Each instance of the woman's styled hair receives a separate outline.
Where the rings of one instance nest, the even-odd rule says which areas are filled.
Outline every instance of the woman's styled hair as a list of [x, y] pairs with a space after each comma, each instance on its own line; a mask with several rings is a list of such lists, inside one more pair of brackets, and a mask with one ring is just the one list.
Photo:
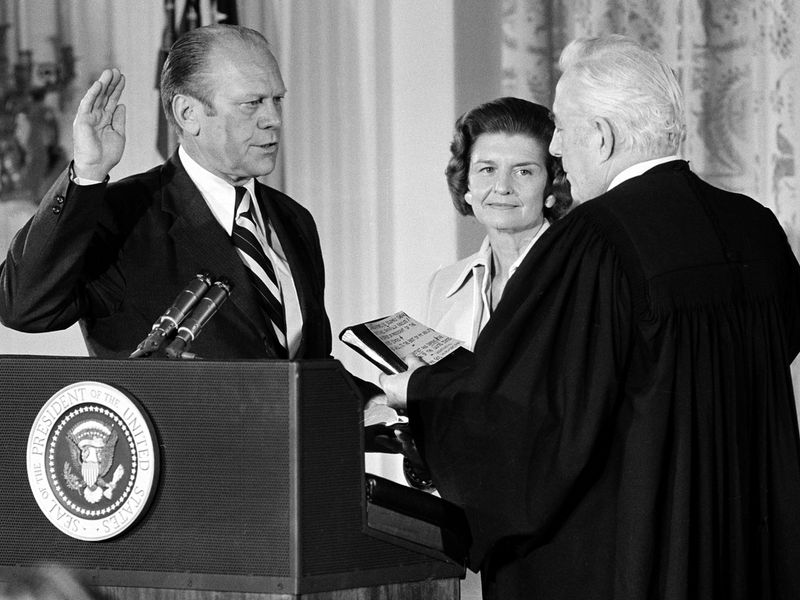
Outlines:
[[622, 147], [639, 152], [664, 154], [677, 152], [686, 132], [683, 94], [675, 74], [667, 63], [657, 54], [629, 37], [618, 35], [576, 39], [564, 48], [559, 63], [564, 77], [571, 77], [580, 91], [576, 100], [586, 114], [605, 118], [611, 125]]
[[445, 170], [448, 186], [454, 206], [463, 215], [473, 215], [473, 210], [464, 197], [469, 190], [468, 183], [470, 162], [473, 146], [480, 135], [487, 133], [499, 133], [528, 136], [543, 146], [546, 157], [547, 183], [544, 193], [545, 198], [552, 193], [556, 200], [553, 206], [543, 208], [544, 217], [552, 221], [566, 214], [572, 203], [569, 186], [562, 168], [560, 159], [549, 154], [548, 149], [555, 128], [549, 110], [538, 104], [514, 97], [504, 97], [480, 105], [465, 113], [456, 121], [453, 140], [450, 147], [451, 157]]
[[161, 103], [166, 117], [171, 126], [180, 134], [179, 128], [172, 113], [172, 100], [177, 95], [191, 96], [203, 104], [208, 115], [212, 116], [216, 113], [211, 100], [214, 92], [204, 76], [208, 71], [209, 57], [214, 50], [231, 46], [238, 43], [248, 45], [252, 47], [269, 49], [269, 43], [259, 32], [242, 26], [218, 24], [193, 29], [184, 34], [175, 41], [170, 50], [161, 71], [160, 84]]

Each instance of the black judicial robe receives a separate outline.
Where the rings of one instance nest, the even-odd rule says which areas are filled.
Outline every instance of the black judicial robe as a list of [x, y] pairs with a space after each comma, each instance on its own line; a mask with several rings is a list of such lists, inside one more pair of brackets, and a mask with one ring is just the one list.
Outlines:
[[472, 355], [458, 354], [414, 373], [409, 384], [409, 422], [442, 496], [465, 507], [472, 530], [471, 566], [482, 571], [485, 599], [713, 599], [800, 598], [800, 448], [789, 365], [800, 349], [800, 268], [772, 211], [745, 197], [712, 187], [695, 176], [683, 160], [661, 165], [580, 206], [550, 229], [534, 247], [512, 279]]

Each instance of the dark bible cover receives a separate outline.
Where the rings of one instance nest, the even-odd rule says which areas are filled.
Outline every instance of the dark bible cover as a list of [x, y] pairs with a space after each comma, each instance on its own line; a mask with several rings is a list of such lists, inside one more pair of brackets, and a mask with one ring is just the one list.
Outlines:
[[395, 482], [373, 474], [365, 473], [366, 521], [368, 529], [385, 534], [390, 537], [378, 536], [390, 541], [394, 539], [397, 544], [437, 558], [444, 558], [459, 565], [465, 564], [471, 538], [465, 514], [460, 507], [437, 496]]

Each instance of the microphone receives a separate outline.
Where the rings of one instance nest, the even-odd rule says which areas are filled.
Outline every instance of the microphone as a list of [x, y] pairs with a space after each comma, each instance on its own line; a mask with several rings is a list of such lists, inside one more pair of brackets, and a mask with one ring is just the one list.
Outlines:
[[175, 299], [170, 307], [154, 324], [150, 333], [138, 346], [129, 358], [135, 358], [147, 356], [159, 349], [166, 339], [172, 335], [187, 315], [211, 286], [212, 282], [209, 274], [205, 272], [200, 272]]
[[199, 301], [189, 316], [183, 320], [174, 338], [167, 347], [165, 351], [169, 358], [196, 358], [196, 355], [187, 351], [191, 343], [230, 295], [232, 285], [226, 278], [221, 278], [215, 281], [203, 298]]

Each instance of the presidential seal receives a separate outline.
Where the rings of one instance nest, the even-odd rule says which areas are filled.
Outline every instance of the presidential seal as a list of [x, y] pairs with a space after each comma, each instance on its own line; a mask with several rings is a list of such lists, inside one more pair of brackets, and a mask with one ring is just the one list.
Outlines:
[[145, 511], [154, 493], [158, 469], [158, 447], [151, 423], [134, 399], [114, 387], [98, 382], [85, 381], [72, 384], [58, 391], [42, 407], [30, 431], [27, 448], [27, 473], [32, 492], [41, 510], [54, 526], [73, 538], [88, 541], [104, 540], [120, 534], [134, 523]]

